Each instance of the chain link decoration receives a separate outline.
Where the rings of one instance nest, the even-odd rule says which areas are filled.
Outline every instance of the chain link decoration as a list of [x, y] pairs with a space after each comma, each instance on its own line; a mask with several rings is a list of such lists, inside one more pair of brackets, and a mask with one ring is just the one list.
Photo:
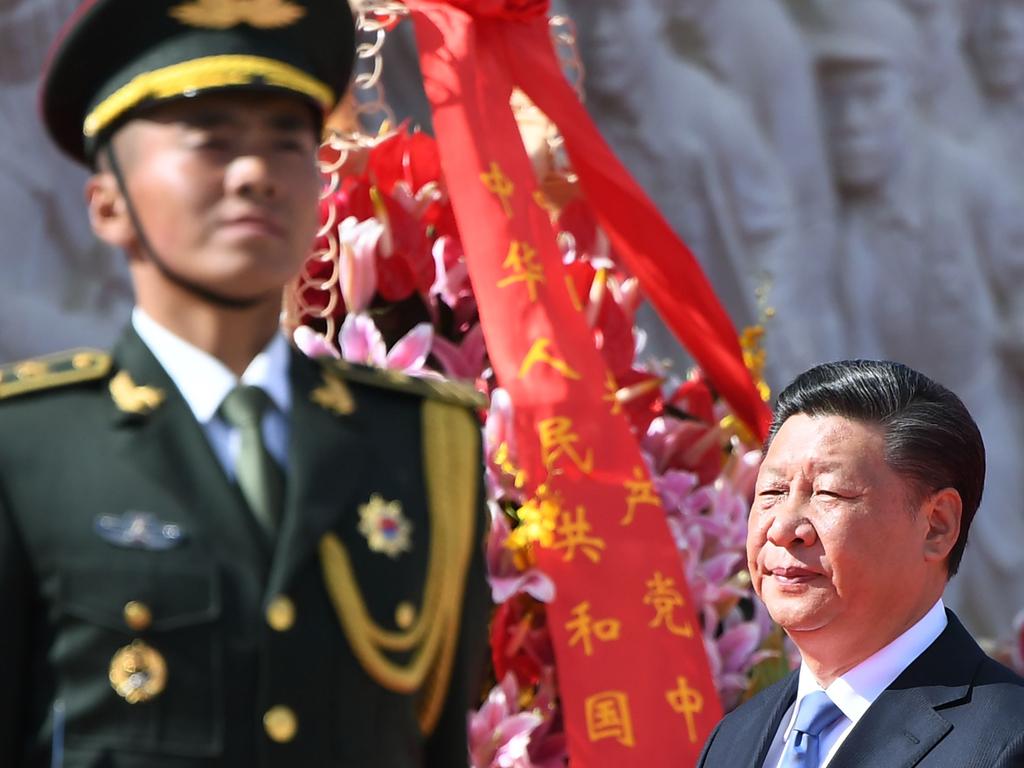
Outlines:
[[[326, 182], [321, 193], [321, 200], [327, 200], [337, 192], [345, 167], [354, 154], [368, 150], [378, 138], [362, 132], [358, 127], [360, 117], [384, 115], [384, 131], [395, 124], [395, 116], [386, 99], [382, 78], [383, 70], [383, 48], [388, 32], [409, 14], [408, 8], [397, 0], [353, 0], [352, 5], [355, 15], [357, 36], [369, 37], [356, 46], [356, 75], [353, 81], [350, 102], [357, 127], [352, 131], [332, 131], [324, 140], [321, 146], [319, 169]], [[287, 332], [292, 333], [304, 319], [323, 322], [325, 338], [333, 344], [338, 332], [337, 310], [341, 301], [341, 249], [350, 247], [339, 241], [337, 211], [333, 205], [325, 205], [328, 219], [317, 232], [317, 240], [326, 239], [328, 247], [319, 249], [310, 255], [298, 277], [285, 292], [282, 321]]]

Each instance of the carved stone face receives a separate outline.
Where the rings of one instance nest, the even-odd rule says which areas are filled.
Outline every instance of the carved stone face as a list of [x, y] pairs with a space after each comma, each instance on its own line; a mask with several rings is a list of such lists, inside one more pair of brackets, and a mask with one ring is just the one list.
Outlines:
[[658, 31], [657, 24], [651, 19], [653, 3], [636, 3], [631, 0], [572, 0], [566, 5], [577, 26], [579, 52], [585, 68], [585, 86], [588, 97], [613, 98], [634, 87], [635, 81], [646, 77], [646, 67], [650, 65], [649, 58], [643, 54], [654, 44]]
[[686, 23], [699, 21], [710, 5], [713, 0], [656, 0], [656, 4], [665, 15], [666, 21]]
[[977, 0], [969, 31], [969, 47], [976, 66], [980, 83], [989, 94], [998, 97], [1012, 96], [1024, 92], [1024, 0]]
[[928, 53], [917, 58], [916, 64], [919, 71], [919, 87], [927, 98], [945, 86], [948, 69], [958, 56], [962, 27], [959, 5], [951, 0], [902, 0], [904, 7], [913, 17], [921, 37], [921, 49]]
[[910, 79], [898, 66], [888, 63], [825, 63], [818, 67], [828, 147], [836, 179], [842, 192], [870, 192], [884, 183], [908, 146], [910, 127], [908, 115], [913, 113]]

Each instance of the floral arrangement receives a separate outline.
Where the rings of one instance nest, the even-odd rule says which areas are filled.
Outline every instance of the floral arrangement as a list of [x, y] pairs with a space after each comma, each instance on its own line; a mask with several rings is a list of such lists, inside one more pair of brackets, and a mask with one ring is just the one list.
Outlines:
[[[286, 314], [297, 346], [309, 355], [329, 355], [420, 376], [440, 376], [468, 380], [491, 398], [483, 424], [492, 525], [487, 546], [488, 575], [496, 608], [490, 634], [495, 685], [468, 723], [473, 767], [552, 768], [566, 764], [565, 741], [560, 721], [557, 670], [543, 606], [554, 598], [555, 584], [536, 564], [530, 543], [544, 538], [549, 520], [542, 501], [525, 499], [516, 472], [516, 447], [510, 431], [512, 403], [493, 378], [456, 223], [447, 196], [436, 147], [430, 136], [402, 128], [371, 140], [334, 137], [323, 144], [320, 159], [326, 182], [317, 244], [289, 298]], [[634, 313], [642, 298], [635, 279], [624, 273], [585, 204], [572, 190], [571, 175], [557, 178], [549, 207], [566, 268], [610, 374], [609, 391], [628, 418], [650, 469], [681, 556], [716, 684], [726, 710], [735, 707], [746, 695], [789, 670], [781, 634], [752, 595], [745, 564], [745, 522], [761, 452], [697, 370], [678, 382], [660, 362], [643, 358], [644, 332], [634, 327]], [[763, 366], [756, 328], [743, 334], [749, 365], [756, 375]]]

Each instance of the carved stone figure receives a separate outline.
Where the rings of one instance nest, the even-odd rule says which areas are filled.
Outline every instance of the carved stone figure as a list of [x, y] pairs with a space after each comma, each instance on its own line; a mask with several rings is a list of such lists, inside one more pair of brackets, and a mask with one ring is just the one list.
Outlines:
[[951, 581], [947, 596], [977, 634], [992, 636], [1006, 632], [1016, 606], [1024, 605], [1024, 552], [1017, 542], [1024, 540], [1024, 500], [1020, 474], [1021, 436], [1009, 404], [1008, 379], [999, 357], [1000, 306], [990, 284], [1022, 240], [1006, 207], [1014, 198], [955, 143], [923, 125], [914, 107], [914, 54], [920, 39], [911, 19], [894, 4], [873, 0], [829, 4], [812, 30], [832, 164], [841, 198], [842, 284], [845, 290], [846, 326], [851, 330], [848, 355], [898, 360], [919, 369], [955, 390], [974, 412], [988, 448], [988, 471], [984, 501], [968, 546], [973, 552], [960, 575]]
[[1016, 180], [1023, 192], [1024, 150], [1020, 138], [1024, 120], [1024, 4], [1007, 0], [971, 0], [969, 11], [968, 48], [980, 86], [985, 97], [987, 110], [985, 123], [978, 142], [993, 152], [1010, 176]]
[[45, 136], [37, 118], [37, 79], [50, 40], [77, 3], [67, 0], [0, 0], [0, 123], [4, 130], [0, 150], [0, 293], [0, 361], [17, 359], [64, 347], [110, 345], [127, 317], [132, 302], [123, 256], [97, 244], [88, 225], [82, 200], [85, 173], [55, 150]]
[[930, 123], [960, 139], [969, 140], [973, 138], [980, 124], [982, 110], [981, 99], [963, 52], [964, 33], [961, 0], [898, 0], [915, 21], [921, 38], [921, 51], [928, 54], [918, 56], [917, 99], [923, 114]]
[[778, 157], [790, 181], [798, 211], [804, 259], [832, 259], [835, 248], [835, 200], [827, 167], [811, 62], [797, 26], [777, 0], [659, 0], [667, 25], [667, 38], [674, 51], [693, 63], [703, 63], [750, 107], [761, 130]]
[[[788, 311], [794, 296], [804, 295], [807, 286], [825, 281], [826, 260], [806, 263], [793, 270], [793, 260], [800, 247], [794, 207], [785, 173], [754, 124], [751, 114], [733, 93], [696, 66], [668, 54], [655, 5], [614, 0], [577, 0], [566, 5], [578, 24], [580, 53], [586, 70], [587, 106], [605, 137], [698, 258], [738, 329], [759, 320], [758, 289], [771, 282], [768, 304], [780, 309], [768, 329], [769, 375], [777, 383], [819, 357], [829, 337], [828, 317], [820, 324], [809, 324]], [[680, 361], [682, 353], [674, 339], [651, 314], [639, 318], [649, 334], [649, 351]]]

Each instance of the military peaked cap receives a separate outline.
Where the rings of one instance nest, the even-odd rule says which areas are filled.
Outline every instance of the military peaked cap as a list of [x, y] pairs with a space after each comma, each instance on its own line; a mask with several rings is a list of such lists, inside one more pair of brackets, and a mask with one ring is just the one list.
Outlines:
[[85, 0], [58, 37], [44, 72], [41, 99], [42, 118], [55, 142], [76, 160], [87, 162], [105, 137], [137, 110], [160, 102], [221, 90], [277, 91], [301, 96], [324, 114], [337, 105], [347, 86], [354, 59], [354, 20], [347, 0]]

